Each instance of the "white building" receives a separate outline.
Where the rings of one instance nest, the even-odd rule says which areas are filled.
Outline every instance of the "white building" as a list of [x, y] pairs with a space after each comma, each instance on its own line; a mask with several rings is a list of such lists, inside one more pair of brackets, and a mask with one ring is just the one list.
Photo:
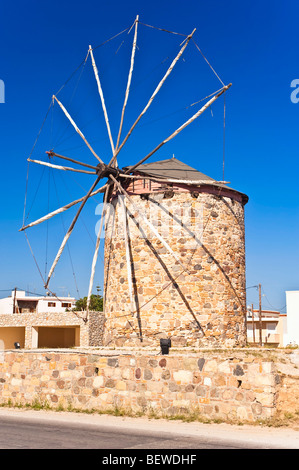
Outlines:
[[285, 337], [285, 345], [290, 344], [297, 344], [299, 347], [299, 290], [294, 291], [286, 291], [286, 298], [287, 320], [287, 329]]
[[[263, 310], [261, 312], [261, 328], [262, 344], [266, 346], [283, 347], [284, 345], [284, 334], [286, 327], [286, 315], [274, 310]], [[251, 345], [259, 344], [260, 338], [260, 327], [259, 310], [248, 307], [247, 310], [247, 342]]]
[[0, 314], [27, 313], [61, 313], [66, 311], [66, 309], [70, 309], [74, 308], [75, 304], [75, 299], [71, 297], [59, 297], [59, 298], [51, 296], [26, 296], [25, 291], [13, 291], [11, 296], [6, 298], [0, 299]]

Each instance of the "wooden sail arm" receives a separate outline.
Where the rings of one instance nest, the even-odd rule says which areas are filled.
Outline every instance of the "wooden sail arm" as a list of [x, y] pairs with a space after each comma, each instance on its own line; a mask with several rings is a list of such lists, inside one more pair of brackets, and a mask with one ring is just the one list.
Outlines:
[[99, 249], [100, 245], [101, 235], [103, 227], [104, 220], [106, 212], [106, 207], [108, 196], [110, 184], [108, 184], [105, 191], [103, 204], [103, 208], [100, 226], [97, 236], [96, 245], [93, 258], [91, 269], [91, 273], [88, 292], [86, 310], [86, 318], [88, 317], [90, 302], [92, 291], [94, 279], [96, 264], [97, 262]]
[[77, 172], [82, 173], [95, 175], [96, 173], [95, 171], [91, 171], [78, 169], [74, 169], [74, 168], [57, 165], [46, 162], [41, 161], [37, 160], [33, 160], [29, 158], [27, 160], [28, 162], [32, 162], [41, 165], [46, 166], [51, 168], [60, 170]]
[[80, 130], [65, 108], [55, 95], [53, 95], [53, 100], [55, 99], [58, 104], [66, 116], [69, 120], [76, 131], [80, 136], [83, 140], [92, 153], [97, 159], [99, 162], [103, 163], [103, 162], [99, 156], [96, 153], [88, 142], [84, 135]]
[[[22, 228], [18, 231], [23, 231], [29, 228], [37, 225], [59, 214], [64, 212], [75, 205], [83, 201], [85, 196], [84, 196], [60, 208], [55, 210], [48, 214], [25, 226], [21, 227]], [[89, 197], [92, 197], [100, 193], [104, 192], [105, 188], [107, 187], [107, 182], [105, 185], [92, 192]]]
[[52, 151], [46, 151], [45, 153], [50, 157], [55, 157], [69, 161], [73, 162], [73, 163], [92, 169], [97, 170], [97, 168], [96, 166], [85, 163], [82, 162], [69, 157], [64, 156], [56, 153]]
[[132, 167], [124, 172], [127, 173], [131, 172], [134, 170], [140, 165], [143, 163], [162, 147], [164, 145], [172, 139], [177, 135], [190, 124], [195, 120], [209, 107], [224, 93], [230, 88], [232, 84], [230, 82], [230, 84], [226, 86], [218, 93], [212, 98], [198, 111], [188, 120], [175, 131], [168, 137], [164, 140], [147, 155], [141, 160]]
[[119, 190], [128, 200], [131, 204], [134, 209], [138, 214], [142, 220], [146, 223], [151, 230], [161, 242], [167, 250], [182, 267], [183, 267], [184, 271], [188, 271], [187, 267], [182, 263], [180, 259], [176, 254], [171, 248], [169, 245], [159, 233], [156, 229], [147, 218], [140, 210], [133, 200], [124, 189], [119, 182], [115, 179], [113, 175], [108, 176], [114, 181], [117, 186]]
[[[126, 89], [124, 102], [121, 115], [121, 119], [118, 134], [116, 146], [117, 151], [118, 147], [122, 130], [124, 117], [125, 109], [127, 104], [130, 88], [134, 63], [135, 55], [137, 44], [137, 29], [138, 25], [139, 15], [136, 16], [135, 25], [135, 29], [133, 42], [130, 67]], [[115, 154], [114, 156], [113, 155], [114, 159], [116, 158]]]
[[122, 178], [126, 178], [140, 180], [148, 180], [161, 183], [172, 183], [183, 184], [200, 186], [201, 185], [210, 185], [229, 184], [231, 183], [227, 181], [207, 180], [208, 179], [202, 180], [187, 180], [171, 178], [165, 177], [166, 178], [150, 176], [134, 175], [119, 173], [118, 176]]
[[98, 183], [100, 181], [101, 177], [99, 176], [93, 184], [88, 192], [84, 197], [79, 209], [76, 214], [63, 240], [56, 256], [49, 272], [46, 284], [45, 283], [45, 288], [47, 288], [52, 275], [67, 242], [72, 232], [80, 214], [82, 210], [88, 199]]
[[116, 157], [130, 136], [132, 132], [142, 117], [147, 111], [161, 88], [172, 71], [174, 67], [182, 55], [189, 43], [196, 30], [195, 28], [190, 35], [186, 39], [182, 47], [176, 56], [167, 70], [165, 74], [157, 86], [143, 110], [138, 117], [132, 126], [124, 139], [121, 144], [116, 151], [115, 156]]
[[106, 107], [103, 93], [100, 81], [99, 76], [98, 70], [96, 65], [93, 53], [93, 51], [90, 44], [89, 48], [89, 52], [91, 57], [92, 63], [93, 68], [98, 88], [98, 90], [100, 97], [105, 120], [109, 138], [111, 146], [112, 152], [113, 155], [114, 153], [114, 144], [111, 132], [110, 125], [109, 121]]

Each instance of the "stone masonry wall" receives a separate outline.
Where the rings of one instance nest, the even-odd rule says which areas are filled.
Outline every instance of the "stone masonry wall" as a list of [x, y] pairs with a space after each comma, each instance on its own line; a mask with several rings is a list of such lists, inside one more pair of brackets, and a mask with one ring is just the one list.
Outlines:
[[[191, 412], [196, 409], [200, 414], [211, 418], [230, 419], [235, 418], [242, 422], [269, 418], [274, 415], [281, 396], [285, 403], [294, 396], [294, 389], [291, 396], [282, 385], [282, 373], [278, 370], [277, 359], [268, 352], [240, 351], [207, 351], [183, 353], [178, 352], [165, 356], [143, 350], [144, 351], [108, 350], [87, 352], [66, 350], [6, 351], [2, 353], [0, 367], [0, 403], [30, 404], [36, 400], [46, 403], [53, 407], [62, 406], [83, 409], [107, 410], [116, 407], [145, 412], [152, 410], [163, 415], [172, 415]], [[287, 357], [282, 354], [281, 363], [286, 363]], [[297, 380], [296, 385], [297, 397], [299, 384]]]
[[171, 198], [165, 197], [163, 193], [151, 194], [147, 196], [132, 195], [133, 200], [154, 225], [179, 258], [186, 269], [179, 264], [139, 217], [137, 211], [125, 200], [129, 213], [130, 263], [132, 270], [134, 304], [132, 313], [129, 291], [125, 239], [122, 229], [122, 211], [118, 199], [113, 200], [115, 218], [110, 217], [105, 242], [105, 310], [106, 322], [104, 340], [105, 345], [127, 346], [156, 344], [161, 337], [171, 337], [174, 346], [216, 347], [244, 346], [246, 341], [245, 320], [245, 262], [244, 209], [242, 201], [231, 197], [201, 192], [194, 195], [186, 191], [174, 193]]
[[88, 346], [92, 346], [94, 347], [103, 345], [103, 341], [105, 322], [105, 318], [103, 312], [90, 311], [89, 313], [88, 326], [89, 335]]

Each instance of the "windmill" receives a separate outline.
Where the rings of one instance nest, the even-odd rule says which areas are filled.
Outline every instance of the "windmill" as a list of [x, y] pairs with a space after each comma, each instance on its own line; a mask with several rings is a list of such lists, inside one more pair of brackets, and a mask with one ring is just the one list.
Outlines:
[[[91, 294], [93, 288], [96, 264], [98, 259], [101, 236], [103, 230], [105, 206], [113, 194], [121, 195], [122, 210], [126, 213], [126, 203], [131, 205], [136, 213], [166, 251], [183, 270], [188, 272], [188, 268], [176, 252], [142, 211], [137, 207], [136, 202], [129, 193], [128, 186], [143, 179], [151, 180], [158, 184], [163, 184], [166, 180], [171, 185], [178, 183], [197, 188], [207, 184], [219, 188], [224, 188], [226, 183], [209, 178], [208, 182], [203, 174], [203, 179], [185, 180], [154, 175], [150, 176], [139, 171], [146, 167], [145, 162], [167, 143], [174, 138], [206, 111], [213, 103], [231, 87], [231, 83], [227, 85], [222, 84], [220, 89], [206, 97], [206, 102], [192, 116], [166, 137], [152, 150], [137, 162], [132, 162], [121, 169], [118, 164], [118, 156], [133, 132], [135, 128], [157, 98], [160, 91], [191, 41], [198, 47], [193, 38], [196, 28], [184, 38], [179, 50], [164, 75], [155, 88], [149, 99], [124, 138], [122, 138], [122, 133], [133, 73], [137, 41], [138, 28], [140, 23], [139, 16], [137, 16], [131, 28], [134, 32], [130, 64], [119, 127], [116, 139], [113, 138], [99, 74], [92, 47], [89, 47], [85, 62], [89, 57], [91, 60], [111, 148], [111, 158], [106, 163], [93, 148], [64, 105], [54, 94], [52, 98], [52, 103], [56, 102], [64, 115], [88, 148], [97, 162], [89, 164], [77, 160], [73, 158], [58, 154], [51, 150], [46, 152], [50, 158], [55, 157], [75, 164], [80, 168], [58, 165], [29, 158], [28, 161], [62, 171], [71, 171], [94, 175], [94, 181], [87, 193], [82, 197], [22, 227], [20, 231], [24, 231], [68, 210], [75, 205], [80, 205], [64, 237], [46, 278], [44, 286], [48, 290], [51, 278], [84, 207], [89, 198], [99, 193], [103, 194], [104, 207], [92, 262], [87, 300], [87, 307], [85, 319], [87, 322]], [[130, 258], [130, 241], [126, 216], [122, 221], [125, 235], [124, 239], [126, 252], [127, 280], [131, 306], [131, 310], [134, 311], [134, 275], [132, 271], [132, 262]], [[102, 179], [107, 179], [106, 183], [99, 187]], [[205, 57], [207, 64], [212, 68]]]

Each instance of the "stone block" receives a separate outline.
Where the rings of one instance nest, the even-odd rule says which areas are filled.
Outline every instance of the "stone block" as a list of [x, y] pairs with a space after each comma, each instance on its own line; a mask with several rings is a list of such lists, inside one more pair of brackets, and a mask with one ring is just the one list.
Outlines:
[[[254, 382], [255, 386], [275, 386], [275, 376], [272, 374], [257, 374], [255, 377]], [[251, 381], [252, 383], [252, 380]]]
[[270, 393], [257, 393], [255, 397], [258, 402], [261, 403], [262, 406], [271, 407], [274, 405], [274, 394]]
[[220, 362], [218, 366], [219, 373], [220, 372], [227, 374], [230, 374], [231, 372], [230, 364], [229, 361], [225, 360], [227, 361]]
[[13, 377], [11, 381], [11, 385], [14, 387], [20, 387], [22, 384], [22, 379], [20, 379]]
[[210, 360], [207, 360], [205, 364], [205, 372], [217, 372], [218, 369], [218, 365], [216, 360], [214, 359]]
[[242, 421], [246, 421], [248, 418], [248, 412], [246, 408], [241, 406], [239, 407], [238, 407], [236, 411], [237, 415], [237, 418], [241, 420]]
[[127, 388], [126, 383], [127, 382], [123, 381], [120, 380], [116, 382], [115, 388], [120, 391], [125, 391]]
[[212, 379], [209, 377], [205, 377], [204, 380], [204, 385], [208, 386], [209, 388], [212, 384]]
[[190, 371], [183, 370], [173, 371], [173, 377], [176, 382], [180, 384], [185, 384], [192, 383], [193, 377], [193, 373]]
[[[102, 376], [97, 376], [93, 381], [93, 387], [97, 389], [103, 387], [104, 385], [104, 377]], [[81, 383], [84, 385], [82, 382]]]

